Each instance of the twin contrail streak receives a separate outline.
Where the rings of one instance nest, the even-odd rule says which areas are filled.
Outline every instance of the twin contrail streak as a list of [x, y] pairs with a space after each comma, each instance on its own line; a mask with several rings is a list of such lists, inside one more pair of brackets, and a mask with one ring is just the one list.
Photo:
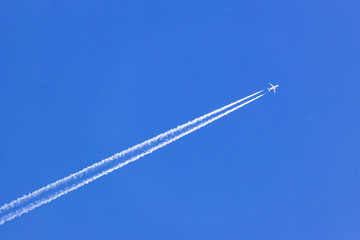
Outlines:
[[168, 131], [134, 146], [103, 160], [83, 169], [83, 170], [77, 172], [55, 182], [47, 185], [33, 192], [28, 194], [0, 207], [0, 215], [4, 210], [8, 210], [33, 198], [48, 190], [53, 189], [62, 184], [70, 181], [77, 178], [83, 174], [90, 171], [95, 169], [124, 155], [142, 148], [147, 145], [149, 145], [170, 135], [183, 130], [184, 129], [208, 118], [237, 104], [260, 93], [260, 91], [234, 102], [227, 105], [210, 113], [204, 115]]
[[[259, 91], [244, 98], [229, 104], [212, 112], [195, 119], [141, 143], [92, 165], [82, 170], [57, 181], [13, 201], [0, 207], [0, 225], [34, 209], [52, 201], [91, 182], [118, 169], [171, 143], [185, 136], [238, 109], [263, 96], [265, 94], [257, 95], [263, 91]], [[257, 96], [239, 105], [238, 104], [256, 95]]]

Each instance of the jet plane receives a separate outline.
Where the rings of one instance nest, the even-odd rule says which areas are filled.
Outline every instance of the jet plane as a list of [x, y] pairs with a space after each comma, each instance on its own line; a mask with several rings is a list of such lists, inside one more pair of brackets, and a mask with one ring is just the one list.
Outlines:
[[274, 93], [276, 93], [276, 88], [280, 86], [279, 85], [275, 85], [275, 86], [270, 83], [269, 83], [271, 86], [271, 88], [268, 88], [269, 93], [271, 90], [274, 90]]

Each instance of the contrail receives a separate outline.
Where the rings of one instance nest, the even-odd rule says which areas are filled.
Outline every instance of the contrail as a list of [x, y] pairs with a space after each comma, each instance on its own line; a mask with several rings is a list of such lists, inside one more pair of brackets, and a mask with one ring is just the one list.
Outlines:
[[[211, 117], [237, 104], [262, 92], [260, 91], [249, 96], [234, 102], [216, 110], [208, 114], [202, 116], [159, 135], [140, 144], [134, 146], [128, 149], [92, 165], [76, 173], [72, 174], [67, 177], [57, 181], [31, 193], [15, 200], [8, 204], [3, 205], [0, 209], [0, 211], [11, 211], [0, 218], [0, 225], [34, 209], [40, 206], [52, 201], [93, 181], [144, 156], [149, 154], [156, 150], [165, 146], [170, 143], [175, 141], [230, 113], [238, 109], [263, 96], [264, 94], [260, 95], [221, 114]], [[45, 196], [16, 210], [13, 210], [16, 206], [21, 205], [51, 190], [57, 188], [62, 185], [65, 185], [57, 191], [55, 191], [51, 194], [49, 193]], [[113, 161], [124, 156], [130, 155], [129, 153], [135, 154], [137, 154], [122, 162]], [[92, 172], [95, 171], [94, 175], [81, 180], [80, 178]], [[77, 181], [70, 186], [65, 186], [70, 182], [77, 179], [81, 181]], [[114, 162], [112, 166], [108, 166], [110, 162]], [[206, 119], [212, 117], [210, 120], [202, 121]], [[178, 132], [182, 133], [175, 135]], [[106, 167], [104, 170], [100, 169]], [[142, 152], [136, 153], [138, 151]]]
[[33, 192], [28, 194], [0, 207], [0, 214], [4, 211], [8, 210], [34, 198], [38, 196], [44, 192], [55, 188], [60, 185], [70, 181], [79, 177], [87, 172], [94, 170], [105, 164], [114, 160], [124, 155], [142, 148], [170, 135], [183, 130], [184, 129], [208, 118], [237, 104], [262, 92], [262, 90], [243, 98], [211, 112], [186, 123], [170, 130], [164, 133], [158, 135], [148, 140], [127, 149], [119, 153], [117, 153], [112, 156], [94, 164], [55, 182], [47, 185]]

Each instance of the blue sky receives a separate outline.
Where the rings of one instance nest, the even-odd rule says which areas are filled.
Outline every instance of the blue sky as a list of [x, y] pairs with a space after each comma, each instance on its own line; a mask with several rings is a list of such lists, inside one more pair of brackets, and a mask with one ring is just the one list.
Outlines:
[[58, 3], [46, 1], [3, 1], [0, 5], [0, 174], [0, 205], [43, 186], [157, 134], [266, 87], [269, 82], [281, 84], [276, 95], [270, 94], [224, 118], [148, 156], [61, 198], [1, 226], [0, 239], [324, 239], [359, 239], [360, 191], [359, 170], [360, 102], [357, 96], [360, 85], [360, 1], [257, 1], [63, 1]]

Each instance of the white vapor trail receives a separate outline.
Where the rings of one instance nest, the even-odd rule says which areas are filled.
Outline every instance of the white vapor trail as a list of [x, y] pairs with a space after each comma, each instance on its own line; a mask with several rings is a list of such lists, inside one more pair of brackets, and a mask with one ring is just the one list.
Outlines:
[[29, 200], [35, 197], [48, 190], [53, 189], [60, 185], [75, 179], [89, 171], [93, 170], [126, 154], [136, 150], [140, 149], [146, 145], [149, 145], [158, 140], [175, 133], [180, 131], [205, 119], [210, 117], [235, 105], [262, 92], [262, 90], [248, 96], [211, 112], [177, 127], [141, 143], [127, 149], [119, 153], [117, 153], [112, 156], [94, 164], [55, 182], [47, 185], [33, 192], [28, 194], [0, 207], [0, 215], [3, 211], [8, 210]]
[[[66, 177], [37, 190], [0, 207], [0, 221], [0, 225], [34, 209], [52, 201], [91, 182], [120, 168], [169, 144], [193, 132], [230, 113], [240, 108], [261, 97], [266, 94], [262, 94], [243, 103], [234, 107], [233, 106], [262, 92], [260, 91], [227, 105], [212, 112], [202, 116], [170, 130], [146, 141], [114, 155]], [[125, 161], [120, 162], [114, 161], [119, 158], [126, 157], [130, 155]], [[51, 191], [58, 189], [58, 190], [51, 193]], [[218, 114], [218, 113], [225, 111], [224, 113]], [[73, 180], [75, 183], [70, 184]], [[40, 196], [39, 200], [35, 199]], [[33, 202], [26, 203], [31, 200]], [[5, 215], [1, 213], [5, 211]]]

